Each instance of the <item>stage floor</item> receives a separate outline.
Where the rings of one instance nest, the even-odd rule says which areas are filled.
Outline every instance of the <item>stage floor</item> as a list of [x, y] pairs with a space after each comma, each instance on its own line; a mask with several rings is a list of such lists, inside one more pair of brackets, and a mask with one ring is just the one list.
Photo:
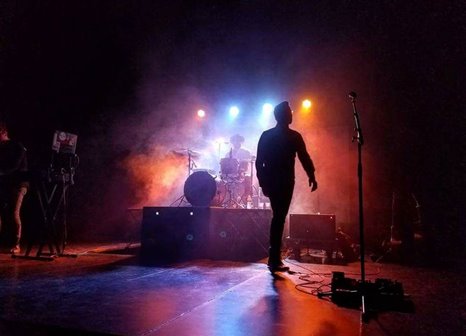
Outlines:
[[359, 263], [342, 266], [306, 263], [286, 260], [292, 271], [273, 278], [269, 273], [264, 261], [248, 263], [226, 261], [194, 260], [163, 267], [141, 266], [133, 248], [111, 253], [126, 245], [73, 244], [67, 248], [67, 252], [80, 254], [77, 258], [60, 257], [53, 261], [14, 259], [2, 249], [0, 259], [0, 335], [178, 335], [227, 335], [231, 336], [248, 335], [278, 336], [285, 335], [329, 335], [465, 335], [466, 313], [464, 287], [465, 269], [443, 270], [366, 262], [367, 279], [385, 278], [400, 281], [414, 305], [415, 310], [411, 312], [390, 311], [380, 312], [372, 317], [367, 324], [360, 323], [360, 310], [338, 306], [327, 299], [321, 299], [312, 294], [319, 288], [328, 289], [325, 285], [330, 284], [332, 271], [343, 271], [347, 277], [359, 279]]

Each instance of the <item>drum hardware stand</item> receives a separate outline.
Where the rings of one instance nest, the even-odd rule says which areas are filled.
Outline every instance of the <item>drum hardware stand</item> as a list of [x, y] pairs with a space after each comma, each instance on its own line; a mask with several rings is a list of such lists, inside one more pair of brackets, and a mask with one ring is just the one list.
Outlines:
[[[390, 225], [390, 236], [382, 241], [383, 252], [379, 255], [372, 255], [371, 257], [372, 261], [376, 262], [380, 262], [390, 256], [390, 255], [395, 256], [397, 255], [397, 251], [402, 249], [402, 245], [407, 243], [401, 236], [396, 234], [396, 203], [397, 194], [394, 190], [392, 193], [391, 224]], [[414, 194], [410, 192], [410, 196], [414, 202], [414, 204], [416, 211], [416, 219], [413, 218], [413, 222], [409, 225], [415, 225], [419, 227], [421, 223], [420, 205]], [[400, 256], [397, 257], [400, 258]]]
[[[74, 154], [69, 156], [68, 167], [57, 170], [53, 167], [53, 162], [45, 173], [38, 177], [35, 182], [37, 195], [39, 202], [43, 219], [43, 230], [40, 235], [40, 241], [38, 250], [35, 256], [30, 256], [31, 251], [33, 246], [36, 241], [33, 239], [28, 242], [27, 248], [24, 256], [18, 255], [14, 255], [15, 258], [22, 258], [40, 260], [54, 260], [55, 257], [77, 257], [77, 254], [66, 254], [64, 253], [67, 242], [67, 219], [68, 197], [70, 186], [74, 185], [74, 176], [76, 168], [79, 162], [78, 156]], [[49, 253], [45, 254], [43, 252], [44, 247], [49, 247]], [[58, 219], [61, 211], [61, 224]], [[62, 232], [58, 231], [62, 228]]]
[[[252, 199], [254, 195], [253, 176], [253, 168], [255, 161], [255, 157], [253, 156], [251, 156], [250, 165], [251, 165], [250, 170], [250, 195], [247, 195], [251, 197], [251, 199]], [[254, 204], [253, 207], [254, 209]]]
[[179, 203], [175, 206], [177, 207], [179, 207], [184, 203], [189, 203], [186, 200], [185, 196], [184, 194], [180, 196], [176, 199], [169, 205], [170, 207], [174, 206], [175, 203]]
[[393, 247], [396, 245], [400, 245], [402, 241], [395, 240], [394, 236], [395, 224], [395, 216], [394, 214], [396, 194], [394, 191], [392, 194], [391, 222], [390, 229], [390, 236], [388, 240], [384, 240], [382, 245], [385, 247], [385, 250], [381, 255], [374, 258], [373, 259], [374, 262], [379, 262], [387, 256], [391, 254], [393, 251]]
[[[188, 173], [187, 177], [189, 177], [191, 175], [193, 168], [198, 167], [192, 157], [192, 151], [189, 149], [187, 149], [188, 159], [188, 166], [187, 164], [188, 169]], [[184, 203], [188, 203], [184, 194], [183, 194], [177, 198], [169, 205], [171, 207], [175, 205], [173, 204], [179, 203], [175, 206], [179, 207]]]
[[225, 208], [240, 208], [244, 209], [246, 207], [241, 201], [239, 202], [236, 200], [237, 196], [233, 189], [234, 187], [237, 183], [236, 181], [228, 181], [227, 179], [226, 184], [226, 188], [228, 196], [228, 200], [223, 202], [222, 207]]

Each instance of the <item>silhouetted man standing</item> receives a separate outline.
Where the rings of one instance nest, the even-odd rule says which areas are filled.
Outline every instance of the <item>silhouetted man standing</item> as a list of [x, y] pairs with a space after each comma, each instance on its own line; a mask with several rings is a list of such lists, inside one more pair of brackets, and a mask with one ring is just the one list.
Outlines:
[[[27, 178], [27, 165], [26, 150], [21, 143], [14, 141], [9, 138], [7, 126], [2, 122], [0, 122], [0, 202], [1, 210], [6, 210], [7, 219], [14, 220], [16, 239], [15, 244], [10, 252], [14, 254], [20, 253], [20, 244], [22, 227], [20, 213], [23, 199], [27, 192], [29, 184]], [[0, 230], [2, 225], [1, 217], [4, 211], [1, 211], [0, 218]]]
[[258, 145], [256, 164], [257, 177], [260, 185], [265, 196], [269, 197], [273, 213], [270, 231], [270, 243], [268, 265], [271, 272], [287, 271], [289, 268], [284, 265], [281, 259], [281, 244], [285, 221], [290, 205], [293, 193], [295, 178], [294, 166], [296, 153], [300, 161], [309, 178], [309, 185], [314, 192], [317, 188], [317, 183], [314, 173], [315, 169], [312, 161], [308, 153], [303, 139], [300, 133], [289, 128], [292, 121], [292, 111], [287, 100], [275, 106], [274, 113], [277, 124], [275, 127], [264, 132], [261, 136]]

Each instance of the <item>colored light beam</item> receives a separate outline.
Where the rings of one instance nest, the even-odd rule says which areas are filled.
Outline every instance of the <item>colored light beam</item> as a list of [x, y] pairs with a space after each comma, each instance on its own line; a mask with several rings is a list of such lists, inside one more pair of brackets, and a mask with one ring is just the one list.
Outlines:
[[302, 107], [306, 110], [310, 109], [312, 105], [312, 102], [310, 100], [306, 99], [307, 100], [303, 100], [302, 105]]
[[205, 118], [206, 114], [207, 113], [203, 110], [201, 109], [197, 111], [197, 116], [200, 118]]
[[235, 118], [239, 115], [239, 108], [237, 106], [233, 106], [229, 109], [229, 113], [230, 117], [234, 119]]

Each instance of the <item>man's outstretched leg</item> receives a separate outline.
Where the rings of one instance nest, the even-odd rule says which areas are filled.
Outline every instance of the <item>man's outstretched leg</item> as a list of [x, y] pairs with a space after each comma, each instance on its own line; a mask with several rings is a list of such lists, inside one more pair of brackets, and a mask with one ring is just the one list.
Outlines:
[[270, 243], [268, 265], [271, 272], [286, 272], [290, 268], [284, 265], [281, 259], [281, 251], [282, 239], [286, 217], [288, 212], [291, 201], [293, 190], [292, 186], [287, 188], [284, 188], [275, 193], [270, 194], [271, 205], [273, 213], [270, 230]]

